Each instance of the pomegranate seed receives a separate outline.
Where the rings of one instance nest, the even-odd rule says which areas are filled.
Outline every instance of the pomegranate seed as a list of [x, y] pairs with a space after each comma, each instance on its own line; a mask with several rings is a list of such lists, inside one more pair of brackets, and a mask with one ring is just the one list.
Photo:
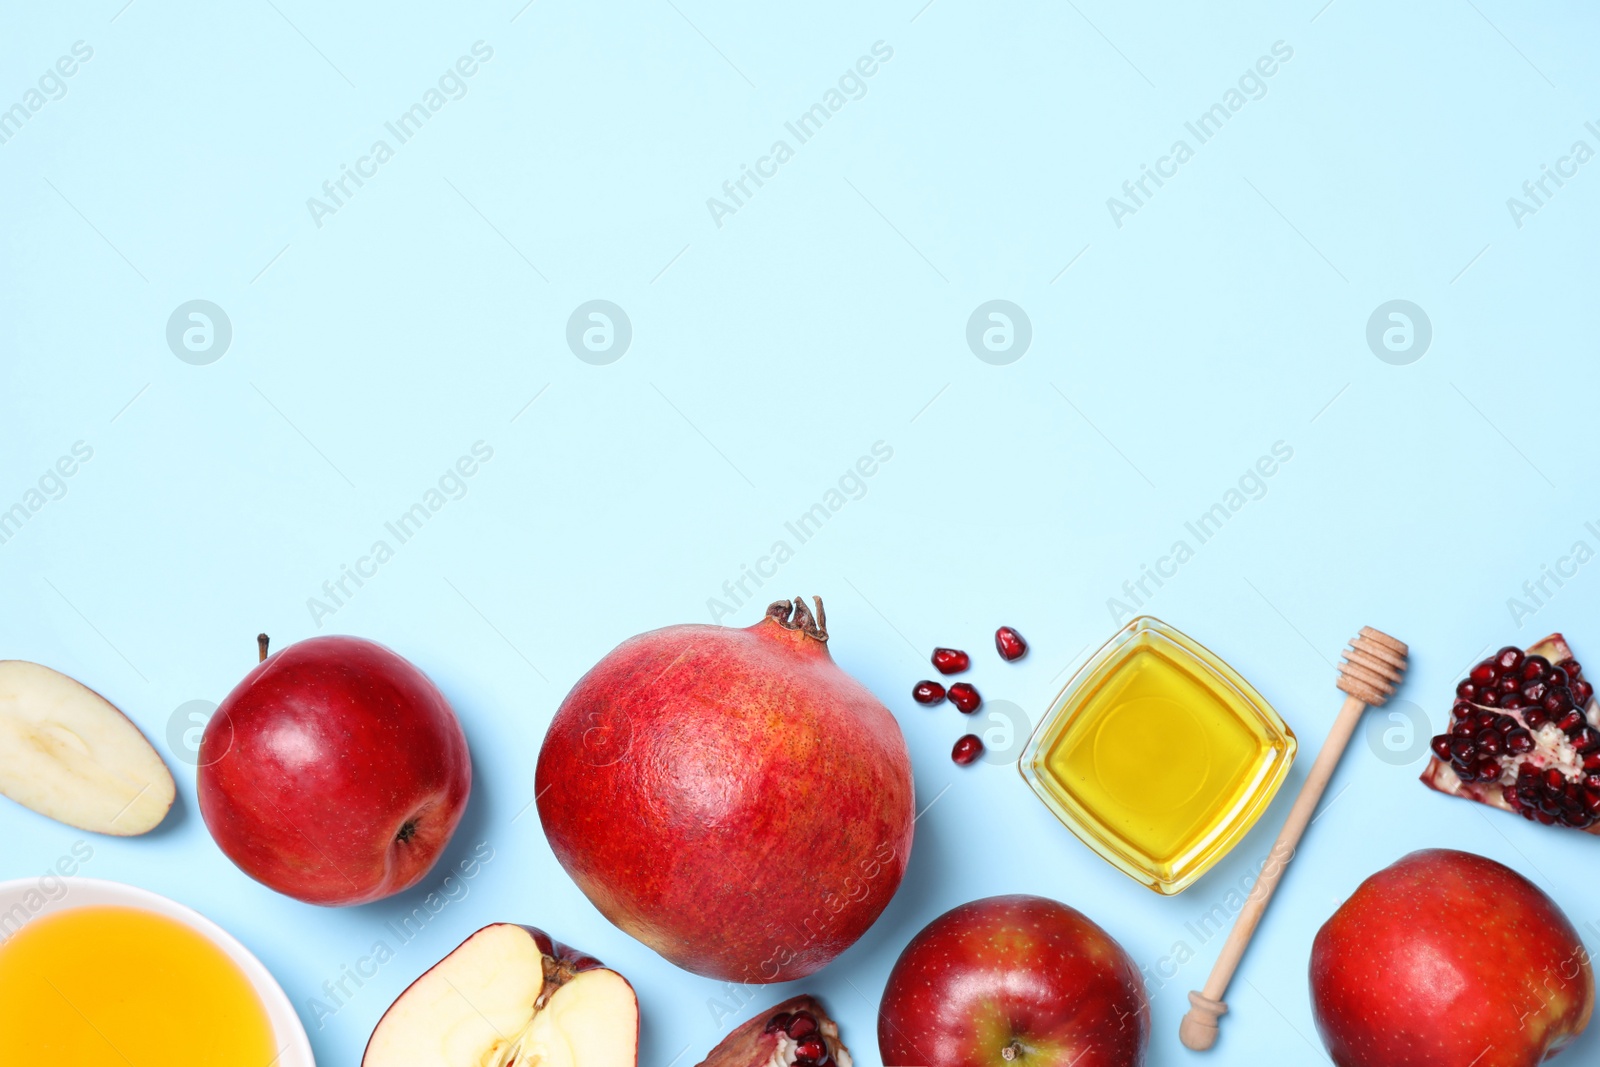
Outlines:
[[1515, 676], [1508, 675], [1499, 679], [1492, 687], [1502, 693], [1511, 693], [1517, 691], [1523, 684], [1521, 680]]
[[1493, 707], [1498, 706], [1502, 695], [1499, 691], [1490, 689], [1479, 693], [1475, 698], [1477, 704], [1487, 707]]
[[1524, 653], [1514, 646], [1505, 646], [1494, 655], [1493, 660], [1502, 671], [1513, 672], [1520, 668], [1524, 659]]
[[1467, 717], [1473, 714], [1476, 709], [1470, 702], [1462, 700], [1456, 702], [1453, 707], [1453, 716], [1458, 719]]
[[1592, 789], [1586, 789], [1584, 796], [1584, 805], [1587, 811], [1593, 814], [1600, 814], [1600, 790]]
[[1002, 626], [995, 632], [995, 642], [997, 650], [1002, 658], [1007, 661], [1015, 661], [1025, 655], [1028, 650], [1027, 644], [1018, 631], [1008, 626]]
[[1540, 707], [1535, 706], [1527, 709], [1523, 712], [1523, 718], [1526, 724], [1530, 729], [1537, 730], [1550, 721], [1549, 715]]
[[1494, 729], [1503, 736], [1508, 734], [1519, 726], [1518, 721], [1509, 715], [1498, 716], [1494, 725]]
[[970, 667], [970, 657], [966, 652], [949, 648], [940, 647], [935, 649], [932, 655], [931, 662], [940, 673], [947, 675], [963, 672]]
[[1487, 685], [1496, 680], [1497, 672], [1495, 664], [1485, 661], [1474, 666], [1469, 673], [1468, 678], [1476, 685], [1482, 686]]
[[771, 1033], [787, 1029], [793, 1017], [788, 1013], [781, 1013], [772, 1017], [764, 1028], [764, 1032]]
[[1572, 683], [1571, 688], [1575, 702], [1581, 705], [1586, 706], [1594, 695], [1594, 687], [1586, 681], [1579, 680]]
[[958, 739], [952, 750], [952, 758], [955, 763], [963, 766], [970, 765], [983, 753], [984, 747], [980, 738], [972, 734], [967, 734]]
[[1457, 738], [1450, 743], [1452, 761], [1464, 763], [1475, 755], [1475, 747], [1470, 740], [1463, 738]]
[[1600, 772], [1594, 772], [1592, 771], [1584, 776], [1583, 783], [1585, 788], [1596, 791], [1600, 791]]
[[1587, 755], [1600, 749], [1600, 732], [1594, 728], [1586, 726], [1572, 739], [1573, 748], [1580, 754]]
[[925, 705], [936, 705], [946, 698], [946, 691], [943, 685], [937, 682], [929, 680], [921, 680], [914, 686], [912, 696], [917, 703]]
[[966, 714], [970, 714], [976, 711], [982, 702], [981, 697], [976, 689], [971, 684], [962, 682], [952, 685], [948, 691], [948, 697], [958, 710]]
[[1535, 704], [1541, 703], [1550, 691], [1550, 687], [1542, 679], [1525, 685], [1521, 691], [1523, 698], [1530, 703]]
[[1543, 784], [1549, 789], [1558, 792], [1562, 790], [1565, 784], [1565, 780], [1560, 771], [1554, 768], [1549, 768], [1543, 773], [1542, 778]]
[[1457, 685], [1456, 692], [1459, 699], [1470, 701], [1477, 695], [1477, 688], [1469, 681], [1464, 680]]
[[1527, 701], [1518, 693], [1513, 693], [1504, 697], [1500, 702], [1498, 706], [1505, 710], [1519, 710], [1528, 706]]
[[1447, 735], [1437, 735], [1432, 738], [1430, 744], [1434, 753], [1439, 760], [1448, 762], [1451, 758], [1451, 738]]
[[1585, 772], [1600, 772], [1600, 752], [1586, 754], [1582, 762], [1582, 767]]
[[1550, 663], [1545, 657], [1537, 655], [1527, 656], [1522, 666], [1521, 675], [1526, 680], [1531, 680], [1542, 677], [1551, 667]]
[[1497, 761], [1491, 756], [1483, 756], [1476, 765], [1476, 776], [1479, 781], [1488, 782], [1497, 780], [1501, 777], [1502, 771]]
[[793, 1018], [787, 1028], [788, 1036], [797, 1040], [815, 1032], [818, 1028], [818, 1023], [816, 1019], [811, 1013], [803, 1011], [794, 1014]]
[[1541, 702], [1544, 709], [1554, 718], [1559, 718], [1572, 708], [1570, 697], [1564, 690], [1553, 689]]
[[1574, 709], [1564, 714], [1556, 723], [1561, 730], [1569, 734], [1585, 724], [1584, 715], [1579, 711]]
[[1555, 664], [1556, 668], [1562, 670], [1570, 680], [1577, 680], [1581, 674], [1581, 667], [1576, 660], [1570, 658]]
[[1503, 742], [1500, 735], [1492, 731], [1486, 731], [1477, 737], [1476, 743], [1478, 751], [1489, 756], [1499, 756], [1503, 750]]
[[1533, 812], [1535, 818], [1543, 825], [1552, 825], [1555, 821], [1554, 817], [1542, 811]]
[[[1527, 729], [1520, 727], [1511, 731], [1506, 737], [1506, 747], [1511, 753], [1521, 754], [1531, 751], [1534, 747], [1534, 741], [1531, 734]], [[1523, 770], [1529, 770], [1525, 764]]]
[[818, 1064], [827, 1054], [825, 1045], [820, 1035], [813, 1035], [800, 1042], [794, 1051], [798, 1061], [805, 1061], [811, 1064]]

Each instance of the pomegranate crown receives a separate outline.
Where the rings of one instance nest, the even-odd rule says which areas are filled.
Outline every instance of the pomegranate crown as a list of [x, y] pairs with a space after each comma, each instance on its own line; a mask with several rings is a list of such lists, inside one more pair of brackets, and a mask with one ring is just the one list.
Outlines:
[[820, 597], [813, 596], [816, 608], [815, 616], [806, 605], [802, 597], [797, 597], [790, 601], [781, 600], [773, 602], [767, 610], [766, 617], [774, 620], [787, 629], [801, 631], [807, 636], [824, 643], [828, 640], [825, 612]]

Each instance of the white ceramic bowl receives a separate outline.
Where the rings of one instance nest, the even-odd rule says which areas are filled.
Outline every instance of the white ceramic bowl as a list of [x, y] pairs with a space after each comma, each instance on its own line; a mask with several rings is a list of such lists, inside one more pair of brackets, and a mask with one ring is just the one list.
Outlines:
[[194, 929], [225, 953], [246, 976], [270, 1018], [277, 1047], [283, 1050], [273, 1067], [316, 1067], [307, 1035], [286, 994], [263, 964], [237, 940], [218, 925], [184, 905], [144, 889], [112, 881], [78, 877], [60, 879], [68, 891], [51, 900], [39, 877], [0, 882], [0, 937], [7, 937], [16, 930], [13, 909], [21, 907], [28, 921], [52, 913], [88, 906], [123, 906], [143, 909], [166, 917]]

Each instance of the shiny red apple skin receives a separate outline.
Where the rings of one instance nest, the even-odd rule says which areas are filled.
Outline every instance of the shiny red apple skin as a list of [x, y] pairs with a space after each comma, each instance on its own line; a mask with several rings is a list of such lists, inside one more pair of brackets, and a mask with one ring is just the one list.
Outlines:
[[933, 921], [912, 939], [894, 966], [880, 1004], [878, 1032], [881, 1060], [891, 1067], [1142, 1067], [1149, 1043], [1151, 1016], [1142, 978], [1131, 958], [1111, 936], [1077, 910], [1047, 898], [1025, 895], [989, 897], [958, 906]]
[[1594, 1007], [1594, 979], [1587, 953], [1572, 924], [1548, 896], [1516, 871], [1487, 858], [1451, 849], [1415, 851], [1367, 879], [1321, 928], [1314, 942], [1310, 970], [1311, 998], [1316, 1025], [1336, 1066], [1350, 1067], [1533, 1067], [1569, 1044], [1587, 1025]]
[[222, 702], [205, 729], [199, 753], [198, 792], [200, 812], [217, 845], [244, 873], [275, 890], [308, 903], [337, 906], [366, 903], [401, 892], [423, 878], [444, 849], [468, 802], [472, 768], [464, 731], [446, 699], [421, 670], [384, 646], [352, 636], [317, 636], [286, 647], [257, 665]]
[[678, 966], [702, 975], [753, 984], [787, 981], [814, 973], [855, 942], [879, 916], [901, 882], [909, 858], [914, 824], [913, 784], [907, 747], [894, 716], [867, 689], [835, 665], [826, 643], [773, 617], [746, 628], [689, 624], [669, 627], [628, 638], [580, 679], [557, 710], [538, 757], [535, 785], [541, 822], [557, 859], [604, 916]]

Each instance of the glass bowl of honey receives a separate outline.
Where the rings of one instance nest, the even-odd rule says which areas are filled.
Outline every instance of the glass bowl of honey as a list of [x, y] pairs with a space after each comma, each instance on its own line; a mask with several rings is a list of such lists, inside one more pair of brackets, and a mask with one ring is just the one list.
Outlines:
[[1053, 703], [1025, 748], [1018, 767], [1031, 788], [1068, 829], [1106, 861], [1161, 895], [1176, 895], [1193, 884], [1247, 834], [1284, 782], [1297, 751], [1297, 741], [1285, 721], [1246, 680], [1201, 644], [1151, 616], [1133, 619], [1079, 669]]

